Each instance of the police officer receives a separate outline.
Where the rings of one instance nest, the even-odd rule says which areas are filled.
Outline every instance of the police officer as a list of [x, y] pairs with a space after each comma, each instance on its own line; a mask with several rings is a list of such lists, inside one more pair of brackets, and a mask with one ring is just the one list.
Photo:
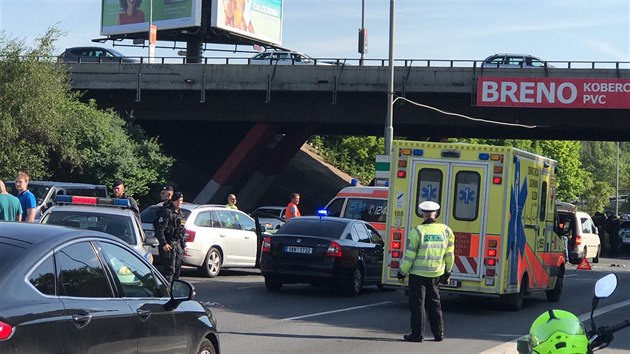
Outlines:
[[158, 211], [158, 215], [154, 223], [155, 235], [159, 242], [159, 253], [162, 266], [162, 274], [171, 282], [178, 279], [180, 275], [181, 263], [181, 256], [184, 252], [185, 247], [184, 234], [184, 220], [180, 209], [183, 202], [183, 194], [180, 192], [174, 192], [169, 203], [165, 203], [162, 208]]
[[129, 199], [128, 200], [130, 204], [130, 209], [133, 210], [139, 217], [139, 208], [137, 203], [133, 197], [129, 196], [125, 193], [125, 187], [124, 183], [120, 180], [115, 180], [112, 186], [113, 196], [114, 198], [127, 199]]
[[419, 207], [423, 214], [424, 222], [410, 231], [408, 236], [405, 256], [397, 277], [402, 281], [409, 273], [409, 304], [411, 312], [410, 322], [411, 326], [411, 334], [403, 336], [405, 341], [414, 342], [423, 342], [425, 307], [435, 341], [442, 341], [444, 336], [443, 329], [443, 321], [438, 283], [447, 282], [454, 262], [454, 235], [451, 229], [444, 224], [435, 222], [440, 205], [431, 201], [420, 202]]

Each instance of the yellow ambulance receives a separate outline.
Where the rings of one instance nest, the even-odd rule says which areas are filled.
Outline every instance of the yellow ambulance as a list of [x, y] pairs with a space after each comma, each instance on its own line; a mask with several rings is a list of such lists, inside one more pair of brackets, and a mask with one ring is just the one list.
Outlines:
[[383, 273], [381, 282], [386, 285], [403, 286], [396, 276], [403, 259], [408, 231], [424, 221], [418, 206], [422, 201], [433, 201], [442, 205], [437, 221], [449, 225], [455, 235], [455, 263], [450, 283], [441, 287], [442, 292], [499, 297], [510, 309], [518, 310], [522, 307], [524, 295], [545, 291], [549, 301], [559, 301], [562, 291], [566, 263], [563, 239], [554, 231], [557, 161], [511, 147], [456, 143], [394, 141], [392, 145]]

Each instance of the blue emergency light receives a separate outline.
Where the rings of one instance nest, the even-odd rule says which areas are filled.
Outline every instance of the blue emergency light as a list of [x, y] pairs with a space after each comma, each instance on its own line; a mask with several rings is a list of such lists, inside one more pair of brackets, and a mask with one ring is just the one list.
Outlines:
[[322, 217], [328, 216], [328, 211], [325, 209], [319, 209], [316, 211], [316, 215]]
[[128, 199], [118, 198], [105, 198], [84, 196], [62, 195], [57, 195], [55, 199], [56, 203], [61, 204], [86, 205], [111, 206], [130, 208], [131, 205]]

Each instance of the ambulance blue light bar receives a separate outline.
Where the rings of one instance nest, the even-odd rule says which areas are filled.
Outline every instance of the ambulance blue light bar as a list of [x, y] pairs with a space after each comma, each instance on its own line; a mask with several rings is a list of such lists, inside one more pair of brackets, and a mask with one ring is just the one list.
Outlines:
[[105, 198], [84, 196], [62, 195], [58, 195], [55, 200], [57, 204], [89, 205], [108, 206], [113, 206], [129, 208], [131, 207], [130, 203], [128, 199], [114, 198]]
[[328, 216], [328, 211], [325, 209], [318, 209], [316, 213], [317, 216], [323, 217]]

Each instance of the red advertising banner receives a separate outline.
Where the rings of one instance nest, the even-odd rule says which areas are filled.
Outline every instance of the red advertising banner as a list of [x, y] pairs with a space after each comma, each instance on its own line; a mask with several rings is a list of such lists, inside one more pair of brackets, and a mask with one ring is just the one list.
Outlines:
[[480, 77], [478, 81], [477, 94], [477, 106], [508, 107], [553, 108], [582, 108], [605, 109], [630, 109], [630, 79], [563, 78], [498, 77]]

